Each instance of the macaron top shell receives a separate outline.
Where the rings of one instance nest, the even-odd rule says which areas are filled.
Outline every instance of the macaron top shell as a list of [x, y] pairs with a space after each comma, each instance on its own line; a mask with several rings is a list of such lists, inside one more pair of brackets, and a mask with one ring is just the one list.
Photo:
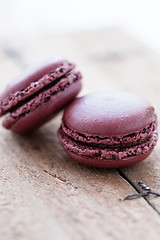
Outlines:
[[92, 93], [83, 97], [78, 98], [71, 103], [67, 108], [64, 113], [63, 121], [68, 128], [76, 132], [83, 134], [87, 134], [95, 136], [122, 136], [140, 131], [155, 120], [154, 108], [146, 101], [140, 97], [132, 93], [128, 92], [110, 92], [105, 91], [101, 92]]

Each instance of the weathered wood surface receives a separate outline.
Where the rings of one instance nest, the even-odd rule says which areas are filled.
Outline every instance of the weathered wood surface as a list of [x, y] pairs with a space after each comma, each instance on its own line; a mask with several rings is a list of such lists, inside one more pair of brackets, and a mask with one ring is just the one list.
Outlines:
[[[152, 196], [147, 199], [143, 198], [129, 201], [122, 201], [125, 196], [132, 193], [136, 193], [136, 188], [140, 191], [137, 185], [138, 180], [142, 180], [156, 191], [160, 191], [160, 156], [159, 143], [150, 157], [144, 161], [136, 165], [118, 170], [109, 170], [89, 168], [72, 161], [64, 152], [57, 139], [56, 132], [59, 126], [62, 112], [57, 117], [38, 130], [27, 136], [16, 135], [0, 127], [0, 240], [20, 239], [25, 240], [60, 239], [64, 240], [99, 239], [124, 240], [137, 239], [159, 239], [160, 233], [160, 199]], [[82, 94], [101, 89], [117, 89], [134, 91], [151, 101], [156, 108], [156, 112], [160, 115], [160, 57], [137, 41], [123, 32], [115, 29], [64, 36], [50, 36], [34, 37], [30, 39], [0, 39], [0, 88], [17, 75], [25, 68], [51, 57], [63, 56], [77, 63], [78, 68], [84, 75], [84, 85]]]

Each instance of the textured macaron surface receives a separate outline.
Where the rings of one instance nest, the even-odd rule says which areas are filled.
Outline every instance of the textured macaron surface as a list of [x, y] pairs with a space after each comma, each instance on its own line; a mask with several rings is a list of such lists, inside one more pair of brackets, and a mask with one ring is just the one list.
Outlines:
[[[157, 117], [152, 106], [146, 101], [134, 94], [127, 92], [97, 92], [77, 99], [71, 103], [65, 111], [63, 116], [62, 125], [58, 133], [59, 138], [66, 151], [75, 155], [79, 161], [83, 162], [83, 158], [88, 158], [88, 163], [86, 159], [85, 164], [92, 165], [92, 161], [94, 162], [93, 166], [112, 167], [117, 167], [130, 165], [128, 160], [132, 158], [131, 164], [144, 159], [153, 149], [157, 141]], [[115, 161], [115, 165], [111, 164], [111, 161]], [[127, 161], [124, 163], [127, 158]]]
[[[48, 118], [65, 105], [73, 98], [78, 94], [81, 88], [81, 73], [74, 70], [75, 64], [71, 63], [66, 60], [51, 60], [33, 69], [28, 70], [22, 75], [11, 82], [6, 88], [0, 96], [0, 116], [9, 113], [3, 122], [3, 126], [16, 132], [26, 132], [25, 129], [28, 131], [37, 126], [37, 127], [48, 119]], [[17, 124], [20, 121], [21, 123], [20, 131]], [[36, 111], [37, 115], [34, 114], [34, 120], [31, 114]], [[28, 124], [27, 128], [25, 128], [24, 122]], [[59, 102], [55, 99], [58, 95]], [[43, 116], [39, 111], [43, 110]], [[28, 122], [25, 121], [26, 116], [28, 118]], [[45, 108], [41, 106], [45, 104]], [[17, 128], [14, 128], [15, 123]]]

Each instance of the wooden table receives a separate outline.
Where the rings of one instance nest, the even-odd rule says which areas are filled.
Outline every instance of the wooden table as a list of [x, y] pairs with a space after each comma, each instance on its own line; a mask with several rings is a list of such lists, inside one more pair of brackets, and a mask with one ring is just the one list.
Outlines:
[[[98, 240], [119, 240], [160, 239], [160, 198], [152, 196], [126, 201], [122, 201], [126, 195], [142, 191], [137, 183], [140, 179], [154, 190], [160, 192], [160, 144], [159, 142], [150, 157], [144, 161], [133, 166], [121, 169], [97, 169], [83, 166], [73, 161], [66, 155], [58, 141], [56, 133], [60, 124], [62, 112], [57, 117], [33, 133], [27, 136], [16, 135], [0, 127], [0, 240], [51, 240], [55, 239], [66, 240]], [[160, 115], [160, 57], [129, 35], [118, 29], [110, 29], [93, 32], [86, 32], [78, 34], [61, 36], [36, 36], [31, 39], [17, 39], [15, 35], [9, 39], [0, 39], [0, 73], [1, 77], [0, 84], [1, 89], [9, 81], [20, 73], [27, 67], [52, 57], [63, 56], [77, 63], [78, 68], [83, 74], [83, 90], [80, 95], [96, 90], [107, 89], [129, 90], [139, 94], [146, 98], [155, 106], [156, 112]]]

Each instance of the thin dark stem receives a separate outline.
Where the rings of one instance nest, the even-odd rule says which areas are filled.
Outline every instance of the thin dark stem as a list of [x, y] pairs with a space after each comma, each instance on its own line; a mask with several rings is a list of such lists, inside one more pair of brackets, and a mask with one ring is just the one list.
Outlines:
[[144, 196], [148, 196], [150, 194], [146, 193], [139, 193], [135, 194], [131, 194], [125, 197], [124, 200], [129, 200], [137, 198]]
[[160, 195], [160, 193], [154, 192], [151, 190], [151, 188], [146, 185], [141, 181], [139, 181], [138, 184], [145, 192], [146, 190], [146, 193], [143, 193], [131, 194], [125, 197], [124, 200], [129, 200], [141, 197], [148, 196], [150, 195], [148, 194], [151, 194], [159, 197]]

